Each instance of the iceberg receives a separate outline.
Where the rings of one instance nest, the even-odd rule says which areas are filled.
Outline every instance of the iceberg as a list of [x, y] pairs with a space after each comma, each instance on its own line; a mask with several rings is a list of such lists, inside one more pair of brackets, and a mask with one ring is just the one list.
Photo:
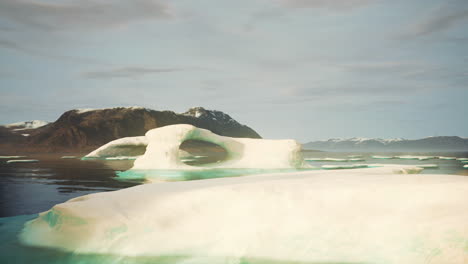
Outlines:
[[468, 164], [466, 165], [464, 165], [463, 168], [468, 169]]
[[19, 159], [17, 160], [9, 160], [5, 162], [7, 163], [36, 163], [40, 161], [36, 159]]
[[85, 156], [85, 158], [97, 158], [119, 156], [130, 156], [127, 152], [134, 152], [135, 148], [146, 147], [144, 154], [136, 159], [131, 170], [157, 170], [180, 169], [190, 170], [199, 169], [203, 169], [203, 167], [193, 166], [183, 163], [180, 159], [179, 148], [182, 143], [188, 140], [197, 140], [215, 144], [226, 150], [227, 158], [223, 161], [209, 164], [204, 166], [211, 168], [235, 168], [244, 169], [251, 168], [274, 169], [299, 168], [309, 168], [310, 166], [304, 162], [301, 153], [301, 146], [296, 140], [275, 140], [225, 137], [217, 135], [206, 129], [201, 129], [191, 125], [179, 124], [156, 128], [148, 131], [145, 136], [124, 138], [112, 141]]
[[301, 172], [255, 175], [244, 177], [146, 184], [117, 191], [92, 194], [76, 198], [55, 206], [26, 224], [20, 235], [21, 242], [27, 245], [54, 248], [74, 253], [105, 254], [119, 256], [150, 257], [179, 256], [183, 257], [180, 263], [209, 263], [209, 259], [217, 259], [216, 263], [243, 263], [247, 259], [258, 259], [283, 260], [287, 263], [299, 262], [318, 263], [401, 263], [421, 264], [429, 262], [449, 264], [463, 263], [467, 260], [466, 242], [468, 238], [468, 210], [463, 210], [467, 205], [468, 178], [464, 176], [428, 174], [405, 174], [420, 171], [421, 168], [400, 165], [384, 166], [376, 168], [345, 170], [321, 170]]

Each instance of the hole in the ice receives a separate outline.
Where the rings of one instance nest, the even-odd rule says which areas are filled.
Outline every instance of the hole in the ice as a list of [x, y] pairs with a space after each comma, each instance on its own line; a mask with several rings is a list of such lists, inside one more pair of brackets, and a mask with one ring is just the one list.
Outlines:
[[146, 146], [144, 145], [120, 145], [113, 147], [108, 150], [109, 153], [108, 153], [101, 154], [105, 156], [107, 155], [112, 157], [117, 156], [139, 156], [144, 154], [146, 150]]
[[195, 166], [200, 166], [207, 165], [224, 161], [227, 157], [227, 151], [222, 147], [216, 144], [204, 141], [196, 140], [186, 140], [180, 145], [179, 150], [179, 157], [180, 161], [188, 165]]

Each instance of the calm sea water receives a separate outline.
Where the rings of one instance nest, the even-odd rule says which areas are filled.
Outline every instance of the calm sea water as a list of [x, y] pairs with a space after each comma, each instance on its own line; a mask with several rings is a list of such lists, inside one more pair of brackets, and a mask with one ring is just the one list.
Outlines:
[[[37, 213], [48, 210], [53, 206], [75, 197], [97, 192], [112, 191], [137, 185], [142, 183], [141, 179], [116, 177], [121, 172], [128, 169], [134, 164], [132, 160], [115, 161], [95, 160], [63, 159], [55, 155], [30, 155], [27, 159], [38, 159], [39, 163], [17, 163], [7, 164], [5, 159], [0, 159], [0, 263], [122, 263], [185, 263], [186, 257], [182, 256], [144, 257], [130, 257], [99, 255], [83, 255], [58, 251], [50, 249], [34, 248], [21, 245], [17, 240], [17, 236], [26, 221], [37, 217]], [[436, 164], [440, 167], [436, 169], [424, 169], [423, 174], [455, 174], [468, 176], [468, 169], [463, 168], [464, 164], [456, 160], [447, 160], [433, 159], [424, 161], [395, 159], [385, 160], [370, 158], [374, 155], [391, 156], [408, 155], [431, 156], [454, 156], [460, 158], [468, 158], [468, 152], [446, 153], [343, 153], [321, 152], [309, 152], [304, 154], [305, 158], [346, 158], [350, 155], [362, 155], [365, 161], [353, 162], [309, 162], [312, 166], [350, 164], [358, 163], [363, 164], [381, 163], [388, 164]], [[198, 172], [189, 175], [179, 174], [174, 178], [174, 172], [160, 172], [162, 178], [166, 177], [181, 180], [194, 180], [217, 177], [229, 177], [260, 173], [258, 170], [244, 170], [240, 171], [226, 170], [217, 170], [206, 174]], [[232, 260], [236, 263], [282, 263], [263, 259]], [[230, 263], [223, 259], [204, 259], [200, 263]]]

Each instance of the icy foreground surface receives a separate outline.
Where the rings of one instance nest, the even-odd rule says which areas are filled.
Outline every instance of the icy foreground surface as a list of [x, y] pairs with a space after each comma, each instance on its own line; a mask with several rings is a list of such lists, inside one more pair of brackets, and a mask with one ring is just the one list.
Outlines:
[[20, 237], [24, 244], [57, 248], [78, 253], [96, 253], [135, 256], [187, 256], [182, 263], [207, 263], [205, 257], [220, 257], [218, 263], [241, 263], [244, 257], [277, 260], [329, 263], [343, 262], [358, 263], [467, 263], [468, 255], [466, 244], [468, 237], [468, 178], [463, 176], [403, 174], [421, 169], [404, 166], [387, 166], [378, 168], [334, 171], [314, 171], [180, 182], [148, 184], [117, 191], [93, 194], [73, 199], [65, 203], [57, 205], [26, 225]]
[[131, 146], [142, 146], [147, 145], [145, 154], [137, 158], [132, 169], [133, 170], [170, 169], [200, 169], [200, 167], [192, 166], [186, 164], [181, 161], [179, 155], [179, 147], [184, 141], [191, 140], [198, 140], [216, 144], [225, 149], [227, 153], [227, 158], [222, 162], [211, 164], [209, 168], [262, 168], [266, 169], [271, 168], [281, 169], [288, 168], [305, 168], [310, 166], [304, 162], [301, 153], [301, 145], [294, 140], [274, 140], [226, 137], [215, 134], [208, 130], [198, 128], [194, 126], [182, 124], [162, 127], [150, 130], [142, 137], [132, 137], [124, 138], [112, 141], [85, 156], [84, 158], [118, 156], [131, 156], [126, 152], [131, 151]]

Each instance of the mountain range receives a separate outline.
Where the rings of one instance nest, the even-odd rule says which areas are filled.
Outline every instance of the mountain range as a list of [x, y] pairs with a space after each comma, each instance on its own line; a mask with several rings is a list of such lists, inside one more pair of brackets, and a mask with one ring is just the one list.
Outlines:
[[434, 137], [430, 137], [412, 140], [399, 138], [393, 139], [365, 138], [332, 139], [321, 141], [314, 141], [303, 144], [303, 149], [309, 149], [327, 151], [468, 151], [468, 139], [455, 136], [438, 136]]
[[76, 109], [65, 112], [54, 122], [32, 121], [16, 123], [0, 127], [0, 150], [11, 152], [88, 152], [110, 141], [124, 137], [141, 136], [151, 129], [176, 124], [189, 124], [206, 129], [223, 136], [255, 138], [261, 138], [259, 134], [249, 127], [241, 124], [228, 115], [220, 111], [206, 109], [202, 107], [194, 107], [183, 113], [176, 113], [172, 111], [160, 111], [139, 107], [118, 107], [103, 109]]

